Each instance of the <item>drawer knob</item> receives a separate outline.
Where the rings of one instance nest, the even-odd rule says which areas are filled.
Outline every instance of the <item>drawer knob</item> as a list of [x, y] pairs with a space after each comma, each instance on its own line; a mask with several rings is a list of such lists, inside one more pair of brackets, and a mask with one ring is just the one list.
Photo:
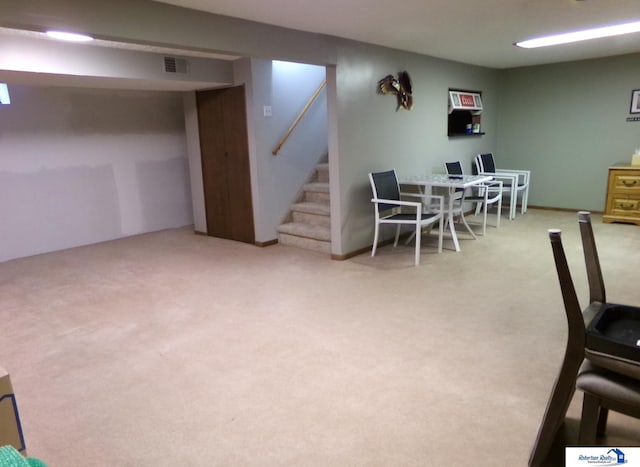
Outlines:
[[630, 179], [623, 179], [622, 182], [625, 186], [630, 187], [636, 186], [638, 183], [638, 179], [628, 180]]

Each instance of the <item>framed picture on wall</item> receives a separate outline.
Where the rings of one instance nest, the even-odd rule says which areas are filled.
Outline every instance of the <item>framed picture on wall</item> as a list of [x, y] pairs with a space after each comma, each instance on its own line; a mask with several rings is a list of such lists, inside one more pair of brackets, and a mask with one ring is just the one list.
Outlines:
[[637, 89], [632, 91], [630, 109], [630, 113], [640, 113], [640, 89]]

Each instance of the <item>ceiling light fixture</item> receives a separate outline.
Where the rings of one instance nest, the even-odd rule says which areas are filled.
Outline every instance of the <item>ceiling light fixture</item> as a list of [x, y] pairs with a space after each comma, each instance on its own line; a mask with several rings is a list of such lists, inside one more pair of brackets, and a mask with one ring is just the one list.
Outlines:
[[596, 28], [566, 33], [536, 38], [515, 43], [516, 46], [524, 48], [533, 48], [564, 44], [593, 39], [613, 36], [640, 32], [640, 21], [610, 26]]
[[59, 31], [47, 31], [46, 34], [48, 36], [56, 39], [75, 42], [83, 42], [92, 41], [93, 39], [92, 37], [87, 35], [67, 32]]

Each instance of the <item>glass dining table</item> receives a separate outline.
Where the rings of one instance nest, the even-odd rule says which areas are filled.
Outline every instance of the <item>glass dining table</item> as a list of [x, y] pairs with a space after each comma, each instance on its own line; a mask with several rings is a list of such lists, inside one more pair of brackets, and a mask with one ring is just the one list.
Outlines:
[[[432, 174], [430, 175], [399, 177], [399, 183], [403, 186], [412, 186], [418, 189], [420, 193], [427, 193], [433, 188], [444, 188], [447, 201], [447, 221], [456, 252], [460, 252], [460, 247], [453, 219], [454, 215], [454, 204], [456, 199], [455, 194], [465, 189], [492, 181], [494, 177], [487, 175], [460, 175]], [[465, 226], [475, 240], [476, 237], [471, 228], [462, 217]]]

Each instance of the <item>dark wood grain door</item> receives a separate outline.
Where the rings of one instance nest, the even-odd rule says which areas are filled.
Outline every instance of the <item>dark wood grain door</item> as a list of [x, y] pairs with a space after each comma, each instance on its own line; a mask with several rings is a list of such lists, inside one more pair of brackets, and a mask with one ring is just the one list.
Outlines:
[[250, 243], [254, 243], [255, 239], [252, 202], [244, 85], [220, 90], [202, 91], [196, 92], [197, 102], [207, 227], [208, 235]]

